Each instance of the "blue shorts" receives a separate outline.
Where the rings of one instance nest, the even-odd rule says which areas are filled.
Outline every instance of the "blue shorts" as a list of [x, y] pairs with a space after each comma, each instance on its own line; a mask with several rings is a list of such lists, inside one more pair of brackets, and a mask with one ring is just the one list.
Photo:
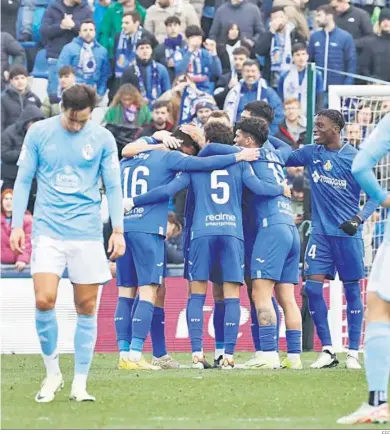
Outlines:
[[297, 284], [299, 281], [300, 241], [299, 233], [295, 226], [286, 224], [277, 224], [262, 228], [259, 228], [255, 243], [253, 248], [251, 264], [251, 279], [268, 279], [280, 283], [290, 283]]
[[327, 279], [334, 280], [337, 271], [341, 281], [347, 282], [359, 280], [364, 277], [364, 248], [363, 239], [354, 237], [345, 237], [329, 236], [317, 234], [312, 234], [310, 238], [306, 249], [304, 269], [305, 276], [316, 275], [325, 275]]
[[191, 240], [188, 264], [190, 281], [211, 281], [215, 283], [232, 282], [243, 283], [244, 277], [244, 244], [242, 240], [232, 236], [214, 235], [216, 236], [204, 236]]
[[138, 287], [148, 285], [160, 285], [163, 279], [165, 264], [165, 252], [164, 237], [157, 234], [130, 232], [124, 234], [126, 245], [126, 250], [124, 255], [117, 260], [117, 274], [116, 278], [117, 286], [130, 287]]

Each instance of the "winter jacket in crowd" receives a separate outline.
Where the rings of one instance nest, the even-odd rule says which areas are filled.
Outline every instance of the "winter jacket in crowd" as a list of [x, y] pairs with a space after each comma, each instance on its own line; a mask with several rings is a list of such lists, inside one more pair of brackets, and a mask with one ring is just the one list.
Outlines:
[[60, 104], [58, 103], [51, 103], [49, 96], [47, 96], [43, 102], [41, 108], [42, 111], [45, 116], [45, 118], [49, 118], [57, 115], [60, 114]]
[[308, 52], [309, 50], [310, 61], [315, 62], [317, 66], [325, 69], [320, 71], [323, 73], [324, 83], [324, 91], [327, 91], [329, 85], [350, 85], [354, 83], [354, 79], [350, 76], [338, 74], [337, 72], [332, 72], [327, 69], [355, 74], [356, 72], [356, 48], [352, 36], [347, 32], [337, 27], [328, 33], [323, 30], [315, 31], [310, 38]]
[[30, 263], [31, 253], [32, 249], [31, 240], [32, 225], [33, 219], [30, 213], [26, 213], [24, 217], [23, 224], [23, 228], [25, 235], [25, 248], [22, 254], [16, 253], [13, 252], [10, 246], [11, 225], [11, 221], [7, 219], [5, 215], [1, 213], [1, 264], [14, 264], [19, 261], [28, 264]]
[[258, 38], [260, 34], [265, 32], [264, 22], [258, 7], [246, 0], [243, 0], [239, 5], [232, 5], [230, 1], [224, 4], [217, 9], [209, 35], [209, 38], [217, 42], [222, 40], [225, 36], [231, 23], [237, 24], [242, 38], [247, 38], [253, 41]]
[[16, 26], [18, 10], [21, 5], [21, 0], [1, 0], [1, 31], [5, 33], [9, 33], [11, 35], [16, 39]]
[[[214, 93], [214, 97], [217, 104], [220, 109], [222, 110], [224, 105], [225, 99], [229, 91], [230, 91], [229, 84], [233, 76], [233, 72], [231, 71], [220, 76], [220, 77], [216, 84]], [[242, 76], [240, 72], [235, 72], [237, 80], [241, 80]]]
[[[176, 75], [174, 63], [182, 59], [182, 49], [186, 48], [186, 43], [181, 34], [178, 38], [165, 38], [164, 42], [158, 45], [154, 50], [153, 56], [155, 60], [163, 65], [167, 68], [170, 78], [172, 84]], [[172, 59], [172, 65], [174, 66], [169, 66], [169, 60]]]
[[[304, 127], [300, 127], [299, 133], [299, 137], [296, 138], [291, 132], [286, 124], [285, 118], [280, 125], [278, 129], [275, 134], [275, 137], [283, 141], [291, 146], [293, 150], [299, 149], [299, 146], [306, 143], [306, 131]], [[297, 135], [298, 137], [298, 132]]]
[[133, 125], [129, 125], [125, 118], [125, 114], [122, 105], [115, 106], [109, 107], [104, 117], [103, 122], [106, 123], [111, 123], [121, 125], [126, 125], [133, 126], [136, 128], [141, 127], [148, 123], [152, 120], [151, 114], [147, 104], [143, 104], [137, 111], [133, 123]]
[[165, 20], [171, 16], [176, 16], [180, 19], [182, 27], [182, 33], [184, 34], [186, 28], [190, 25], [200, 26], [200, 20], [192, 4], [184, 1], [180, 1], [175, 5], [163, 9], [157, 2], [147, 10], [144, 26], [146, 30], [155, 35], [159, 43], [162, 43], [166, 37], [166, 33]]
[[23, 111], [16, 123], [8, 127], [2, 134], [1, 159], [1, 166], [2, 178], [8, 186], [12, 186], [16, 180], [17, 170], [17, 163], [21, 150], [26, 133], [26, 125], [30, 122], [44, 119], [44, 115], [38, 107], [34, 105], [28, 105]]
[[111, 74], [111, 68], [108, 56], [107, 50], [95, 40], [93, 43], [92, 50], [94, 60], [90, 60], [87, 64], [83, 60], [81, 55], [84, 51], [82, 45], [86, 42], [80, 37], [75, 37], [72, 42], [64, 46], [58, 60], [58, 70], [63, 66], [69, 65], [73, 67], [75, 71], [76, 82], [89, 85], [96, 88], [97, 94], [102, 97], [105, 95], [107, 88], [107, 81]]
[[9, 126], [15, 123], [25, 108], [29, 105], [33, 105], [37, 107], [41, 107], [41, 102], [38, 97], [32, 92], [28, 88], [23, 95], [18, 92], [14, 87], [10, 85], [6, 89], [3, 93], [1, 97], [1, 130], [3, 131]]
[[382, 32], [381, 36], [374, 36], [367, 41], [361, 56], [361, 73], [366, 76], [390, 82], [390, 33], [386, 33]]
[[[86, 20], [93, 18], [93, 14], [87, 2], [70, 7], [66, 6], [62, 0], [57, 0], [48, 7], [44, 15], [40, 29], [41, 40], [47, 52], [47, 58], [59, 59], [58, 58], [64, 46], [72, 41], [74, 37], [78, 36], [81, 23]], [[75, 23], [75, 27], [70, 30], [62, 29], [60, 26], [65, 14], [71, 14], [72, 18]]]
[[[99, 43], [108, 50], [110, 60], [114, 54], [114, 50], [115, 36], [122, 31], [122, 20], [124, 11], [123, 9], [123, 5], [118, 2], [113, 2], [108, 8], [101, 23], [100, 28], [100, 32], [98, 36]], [[143, 24], [146, 14], [146, 10], [136, 0], [136, 5], [135, 9], [141, 17], [141, 24]]]
[[359, 40], [362, 38], [373, 34], [373, 28], [370, 17], [368, 13], [362, 9], [355, 6], [350, 6], [348, 10], [340, 15], [335, 15], [335, 22], [337, 26], [341, 29], [346, 31], [351, 34], [354, 40], [357, 49], [361, 48], [361, 43]]
[[12, 58], [12, 65], [24, 65], [25, 57], [25, 52], [22, 46], [15, 39], [10, 33], [1, 32], [1, 90], [4, 90], [5, 84], [4, 75], [4, 71], [9, 71], [10, 63], [9, 65], [10, 55]]

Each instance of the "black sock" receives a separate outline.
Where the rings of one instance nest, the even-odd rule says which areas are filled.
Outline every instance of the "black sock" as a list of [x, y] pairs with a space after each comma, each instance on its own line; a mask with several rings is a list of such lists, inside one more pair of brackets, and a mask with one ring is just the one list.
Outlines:
[[370, 391], [369, 394], [369, 405], [377, 407], [381, 405], [382, 404], [387, 402], [387, 393], [383, 391]]

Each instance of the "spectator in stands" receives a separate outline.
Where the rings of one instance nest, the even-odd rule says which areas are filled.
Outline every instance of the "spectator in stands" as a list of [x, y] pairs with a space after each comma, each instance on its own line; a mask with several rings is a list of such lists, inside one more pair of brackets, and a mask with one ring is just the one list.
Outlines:
[[20, 32], [18, 39], [19, 41], [23, 42], [32, 41], [33, 26], [35, 6], [36, 0], [24, 0], [22, 3], [21, 9]]
[[259, 35], [265, 31], [263, 20], [259, 8], [246, 0], [228, 0], [217, 9], [209, 35], [209, 39], [216, 41], [224, 40], [231, 23], [237, 23], [241, 36], [246, 42], [252, 46]]
[[182, 51], [187, 45], [181, 32], [181, 20], [176, 16], [170, 16], [165, 21], [166, 36], [163, 42], [156, 47], [154, 51], [154, 56], [155, 60], [165, 66], [168, 70], [172, 84], [176, 75], [175, 70], [175, 63], [183, 59]]
[[98, 37], [99, 42], [107, 49], [110, 59], [112, 59], [114, 55], [114, 50], [115, 36], [122, 31], [122, 18], [125, 13], [135, 11], [139, 13], [141, 20], [141, 24], [143, 24], [146, 15], [146, 11], [137, 0], [118, 0], [117, 2], [113, 2], [108, 8], [100, 26], [100, 33]]
[[95, 0], [94, 3], [93, 17], [96, 27], [97, 36], [98, 35], [100, 35], [101, 25], [108, 8], [111, 4], [111, 0]]
[[293, 179], [291, 194], [291, 206], [295, 221], [296, 226], [302, 224], [304, 213], [304, 176], [298, 176]]
[[362, 134], [363, 139], [367, 137], [374, 129], [375, 127], [373, 107], [371, 102], [365, 102], [363, 101], [358, 108], [356, 122], [361, 126]]
[[76, 73], [76, 83], [85, 84], [95, 88], [97, 94], [98, 100], [102, 100], [107, 90], [107, 81], [111, 73], [107, 50], [96, 41], [96, 29], [93, 20], [85, 20], [80, 27], [79, 36], [74, 38], [72, 42], [64, 46], [58, 60], [58, 68], [69, 65], [73, 67]]
[[202, 48], [203, 32], [199, 26], [187, 26], [185, 33], [188, 45], [187, 49], [182, 49], [182, 59], [178, 61], [175, 61], [175, 69], [176, 75], [180, 74], [187, 73], [188, 75], [200, 90], [212, 94], [215, 86], [215, 82], [222, 73], [221, 63], [217, 55], [216, 45], [215, 41], [209, 40], [207, 41], [207, 49]]
[[320, 28], [319, 27], [316, 20], [316, 12], [317, 8], [324, 5], [328, 5], [329, 1], [330, 0], [312, 0], [308, 1], [309, 21], [309, 28], [310, 26], [313, 30], [317, 30]]
[[362, 54], [360, 58], [361, 73], [366, 76], [379, 79], [390, 82], [390, 9], [384, 8], [381, 12], [379, 18], [379, 35], [374, 36], [365, 42]]
[[239, 28], [237, 24], [233, 23], [229, 27], [225, 36], [224, 40], [217, 44], [217, 52], [221, 62], [222, 68], [222, 74], [229, 73], [234, 69], [234, 52], [236, 48], [244, 47], [250, 52], [252, 48], [247, 42], [241, 38], [240, 32]]
[[169, 113], [168, 108], [168, 102], [164, 101], [159, 101], [159, 100], [154, 103], [152, 111], [152, 121], [141, 129], [137, 135], [137, 137], [152, 136], [155, 132], [160, 131], [172, 131], [174, 126], [168, 120]]
[[157, 0], [155, 4], [148, 9], [145, 20], [145, 29], [155, 35], [159, 43], [163, 43], [166, 36], [165, 21], [168, 17], [176, 16], [180, 19], [181, 25], [181, 33], [184, 33], [188, 25], [200, 25], [200, 20], [192, 4], [186, 1], [164, 0]]
[[306, 4], [309, 2], [306, 0], [273, 0], [273, 7], [277, 8], [282, 7], [288, 19], [288, 22], [292, 23], [295, 27], [299, 34], [303, 36], [307, 41], [310, 37], [309, 23], [310, 19], [308, 15], [308, 10], [306, 10]]
[[245, 61], [249, 59], [250, 53], [246, 47], [242, 46], [234, 49], [233, 54], [233, 58], [232, 69], [228, 72], [222, 75], [219, 79], [216, 84], [216, 88], [214, 92], [214, 97], [217, 103], [219, 108], [223, 108], [225, 99], [229, 91], [238, 84], [242, 77], [242, 69]]
[[13, 65], [24, 65], [25, 59], [25, 52], [23, 48], [14, 38], [10, 33], [1, 32], [1, 90], [3, 91], [9, 79], [10, 60]]
[[361, 39], [365, 37], [373, 34], [373, 28], [369, 14], [364, 10], [352, 5], [350, 0], [330, 0], [330, 4], [336, 10], [335, 22], [337, 26], [351, 34], [355, 42], [357, 49], [359, 49], [361, 45]]
[[131, 84], [124, 84], [119, 89], [104, 117], [103, 122], [129, 126], [131, 127], [138, 128], [143, 126], [151, 121], [152, 119], [148, 106], [138, 90]]
[[72, 66], [67, 65], [60, 68], [58, 73], [59, 77], [59, 100], [51, 103], [49, 96], [47, 96], [42, 105], [42, 111], [46, 118], [58, 115], [60, 112], [60, 107], [59, 103], [61, 99], [62, 92], [69, 87], [76, 83], [75, 71]]
[[58, 59], [63, 47], [72, 41], [74, 37], [78, 36], [81, 24], [84, 20], [92, 19], [92, 12], [87, 3], [83, 3], [82, 0], [55, 0], [47, 9], [44, 15], [40, 29], [41, 39], [45, 48], [49, 66], [48, 86], [47, 91], [52, 103], [56, 101], [58, 90]]
[[10, 246], [10, 240], [11, 230], [13, 190], [11, 189], [5, 189], [1, 195], [1, 264], [10, 264], [15, 265], [15, 269], [18, 271], [23, 271], [30, 262], [32, 248], [31, 243], [32, 217], [30, 213], [26, 212], [23, 222], [23, 228], [25, 235], [25, 247], [23, 253], [20, 254], [13, 252]]
[[257, 61], [252, 60], [248, 60], [243, 64], [242, 77], [243, 77], [237, 85], [230, 90], [225, 100], [224, 106], [224, 110], [228, 113], [232, 123], [236, 122], [241, 119], [241, 114], [244, 109], [245, 105], [252, 101], [259, 100], [268, 102], [274, 109], [275, 113], [275, 117], [270, 129], [272, 134], [277, 130], [279, 125], [283, 119], [283, 105], [278, 95], [272, 88], [268, 87], [265, 81], [261, 78], [260, 67]]
[[151, 42], [147, 39], [138, 40], [136, 51], [136, 61], [123, 72], [121, 79], [121, 84], [130, 83], [138, 89], [142, 96], [148, 103], [150, 108], [158, 97], [171, 88], [169, 76], [167, 69], [162, 65], [153, 60], [152, 56], [153, 52]]
[[41, 102], [37, 96], [29, 89], [28, 82], [28, 72], [24, 66], [14, 66], [10, 68], [9, 77], [9, 81], [10, 83], [1, 96], [1, 129], [2, 131], [9, 126], [15, 123], [24, 109], [29, 105], [41, 106]]
[[[285, 100], [291, 98], [297, 98], [301, 103], [302, 114], [306, 117], [307, 107], [307, 83], [308, 61], [309, 57], [306, 44], [301, 43], [293, 44], [292, 51], [292, 57], [293, 63], [288, 71], [283, 72], [280, 78], [278, 86], [278, 93], [282, 100]], [[316, 69], [316, 99], [315, 110], [316, 112], [322, 109], [324, 104], [323, 82], [322, 73]]]
[[287, 177], [287, 181], [288, 185], [292, 185], [293, 182], [295, 178], [300, 176], [304, 176], [304, 167], [287, 167], [286, 170]]
[[18, 12], [21, 2], [20, 0], [1, 0], [1, 32], [8, 33], [16, 39], [16, 28], [17, 16]]
[[279, 125], [279, 129], [275, 135], [278, 138], [289, 144], [294, 150], [298, 149], [302, 145], [306, 143], [306, 125], [307, 121], [305, 116], [301, 112], [301, 102], [296, 98], [289, 98], [284, 101], [284, 106], [285, 116], [283, 122]]
[[171, 212], [168, 215], [168, 219], [166, 235], [165, 243], [166, 247], [167, 257], [167, 264], [183, 264], [184, 262], [183, 243], [182, 226], [177, 218], [175, 213]]
[[[310, 61], [315, 62], [317, 66], [324, 68], [324, 91], [327, 91], [329, 85], [352, 85], [355, 79], [351, 76], [338, 74], [336, 71], [352, 74], [356, 74], [356, 51], [355, 44], [352, 37], [348, 32], [336, 27], [334, 19], [335, 12], [329, 4], [318, 8], [316, 12], [316, 19], [318, 26], [322, 29], [313, 33], [309, 42], [309, 53]], [[328, 71], [330, 69], [336, 72]]]
[[360, 124], [358, 123], [352, 123], [346, 125], [346, 130], [345, 137], [347, 142], [352, 145], [358, 148], [359, 147], [362, 140], [362, 128]]
[[292, 63], [292, 46], [299, 42], [305, 44], [307, 40], [303, 35], [298, 32], [293, 24], [289, 22], [283, 7], [272, 8], [269, 29], [270, 30], [260, 35], [255, 44], [255, 53], [260, 56], [265, 56], [265, 64], [263, 72], [263, 76], [274, 89], [278, 88], [278, 84], [281, 74], [290, 70]]
[[28, 105], [23, 111], [18, 119], [14, 124], [9, 126], [2, 134], [1, 159], [1, 169], [4, 188], [13, 188], [16, 178], [18, 168], [17, 164], [25, 136], [32, 124], [45, 118], [43, 113], [36, 105]]
[[198, 126], [202, 127], [207, 123], [209, 118], [214, 110], [217, 110], [217, 107], [207, 100], [202, 101], [201, 99], [196, 105], [195, 108], [195, 112], [196, 114], [193, 120], [194, 123]]

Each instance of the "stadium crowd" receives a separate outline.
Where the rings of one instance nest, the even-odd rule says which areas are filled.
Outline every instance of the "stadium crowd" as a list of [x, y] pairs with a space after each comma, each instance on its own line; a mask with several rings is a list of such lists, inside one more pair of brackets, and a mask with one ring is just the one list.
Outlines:
[[[2, 141], [1, 160], [2, 198], [1, 203], [2, 263], [15, 265], [21, 271], [29, 261], [29, 248], [23, 257], [14, 257], [9, 248], [10, 220], [12, 213], [12, 192], [17, 172], [17, 162], [27, 130], [34, 122], [59, 114], [62, 91], [76, 83], [88, 84], [96, 89], [99, 105], [91, 116], [114, 134], [120, 155], [123, 147], [137, 137], [148, 136], [160, 130], [175, 131], [178, 126], [190, 123], [201, 129], [212, 113], [219, 109], [225, 111], [233, 123], [239, 120], [246, 104], [255, 100], [267, 101], [274, 108], [275, 118], [270, 128], [272, 134], [297, 149], [308, 141], [306, 131], [308, 62], [316, 63], [315, 111], [327, 106], [329, 85], [366, 84], [363, 76], [390, 82], [390, 2], [382, 0], [369, 1], [359, 0], [202, 0], [117, 0], [86, 1], [82, 0], [2, 0], [1, 32], [1, 121]], [[358, 147], [382, 115], [390, 110], [390, 101], [359, 101], [346, 128], [345, 139]], [[168, 263], [183, 263], [182, 231], [183, 199], [179, 194], [172, 200], [167, 233]], [[292, 204], [298, 226], [311, 217], [304, 204], [309, 192], [303, 168], [286, 168], [287, 179], [292, 189]], [[383, 229], [376, 222], [383, 219], [378, 211], [365, 226], [366, 266], [371, 265], [373, 241]], [[33, 183], [28, 209], [32, 214], [37, 186]], [[31, 215], [27, 214], [25, 220], [27, 239], [31, 229]], [[103, 205], [102, 216], [108, 235], [110, 231]]]

